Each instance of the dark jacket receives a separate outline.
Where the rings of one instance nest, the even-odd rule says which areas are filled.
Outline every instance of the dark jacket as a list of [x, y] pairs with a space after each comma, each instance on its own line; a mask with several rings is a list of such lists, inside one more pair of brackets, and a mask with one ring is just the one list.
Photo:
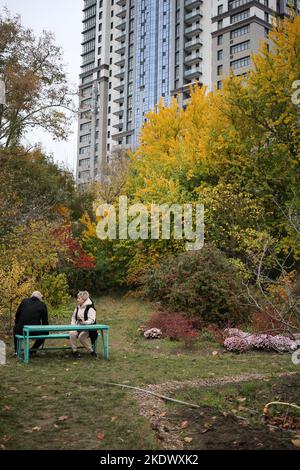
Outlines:
[[17, 310], [15, 320], [15, 328], [18, 330], [22, 330], [25, 325], [48, 325], [48, 315], [47, 306], [41, 301], [37, 297], [32, 297], [22, 301]]

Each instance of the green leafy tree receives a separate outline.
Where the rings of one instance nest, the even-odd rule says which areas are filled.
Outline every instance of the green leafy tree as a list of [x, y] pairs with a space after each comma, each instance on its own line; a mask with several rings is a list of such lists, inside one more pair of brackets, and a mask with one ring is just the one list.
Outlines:
[[51, 133], [55, 139], [60, 140], [66, 139], [70, 131], [71, 116], [74, 111], [73, 98], [74, 93], [70, 89], [63, 63], [62, 50], [55, 45], [53, 33], [43, 32], [39, 38], [35, 37], [33, 31], [22, 26], [19, 16], [11, 17], [7, 10], [0, 17], [0, 72], [4, 77], [7, 93], [7, 106], [0, 110], [0, 144], [5, 147], [12, 147], [19, 144], [23, 136], [31, 129], [39, 128]]

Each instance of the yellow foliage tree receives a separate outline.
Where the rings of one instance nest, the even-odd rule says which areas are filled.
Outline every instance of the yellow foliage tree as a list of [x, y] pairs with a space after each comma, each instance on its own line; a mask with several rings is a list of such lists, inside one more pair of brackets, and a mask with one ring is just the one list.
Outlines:
[[35, 284], [35, 277], [29, 277], [26, 273], [26, 268], [15, 258], [11, 260], [11, 264], [4, 267], [0, 265], [0, 282], [1, 286], [0, 309], [1, 314], [8, 314], [9, 320], [9, 330], [11, 329], [13, 312], [23, 298], [28, 296], [34, 290]]

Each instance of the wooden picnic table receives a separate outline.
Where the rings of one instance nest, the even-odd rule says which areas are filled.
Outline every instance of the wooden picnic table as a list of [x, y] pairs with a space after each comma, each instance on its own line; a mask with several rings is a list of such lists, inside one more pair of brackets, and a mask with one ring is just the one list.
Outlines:
[[[47, 340], [52, 339], [69, 339], [69, 331], [98, 331], [101, 338], [102, 348], [102, 352], [105, 359], [109, 361], [109, 331], [110, 327], [106, 325], [95, 324], [93, 325], [32, 325], [23, 327], [23, 335], [17, 335], [18, 342], [17, 355], [19, 360], [23, 360], [25, 364], [29, 364], [30, 348], [30, 340], [43, 339]], [[71, 347], [53, 348], [44, 348], [46, 350], [57, 350], [68, 349]], [[97, 339], [93, 347], [97, 354]], [[32, 333], [38, 333], [38, 335], [32, 335]], [[24, 350], [22, 347], [24, 341]], [[24, 353], [22, 358], [22, 352]]]

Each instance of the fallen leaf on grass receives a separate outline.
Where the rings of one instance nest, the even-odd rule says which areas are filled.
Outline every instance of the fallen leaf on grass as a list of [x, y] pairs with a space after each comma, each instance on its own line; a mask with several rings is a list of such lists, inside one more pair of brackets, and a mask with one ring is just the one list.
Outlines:
[[292, 440], [293, 445], [296, 447], [300, 448], [300, 439], [294, 439], [296, 440]]
[[32, 430], [32, 432], [37, 432], [41, 431], [41, 427], [35, 426], [37, 427], [33, 427]]
[[187, 437], [185, 437], [184, 440], [186, 443], [191, 443], [193, 440], [193, 438]]
[[212, 354], [212, 356], [218, 356], [219, 354], [219, 352], [217, 351], [213, 351]]
[[105, 434], [104, 433], [100, 431], [100, 432], [97, 433], [97, 439], [99, 440], [103, 440], [105, 438]]
[[111, 422], [113, 422], [117, 421], [118, 417], [117, 416], [113, 416], [111, 419]]
[[62, 421], [60, 422], [65, 421], [69, 419], [69, 416], [60, 416], [58, 419], [58, 421]]
[[183, 421], [181, 424], [181, 429], [185, 429], [189, 427], [189, 425], [188, 421]]
[[238, 402], [242, 403], [246, 402], [246, 398], [244, 397], [238, 397], [237, 400]]
[[206, 432], [210, 431], [210, 428], [207, 428], [202, 431], [200, 432], [203, 434], [208, 433]]
[[8, 405], [6, 405], [5, 407], [4, 405], [3, 411], [11, 411], [12, 409], [12, 407]]

